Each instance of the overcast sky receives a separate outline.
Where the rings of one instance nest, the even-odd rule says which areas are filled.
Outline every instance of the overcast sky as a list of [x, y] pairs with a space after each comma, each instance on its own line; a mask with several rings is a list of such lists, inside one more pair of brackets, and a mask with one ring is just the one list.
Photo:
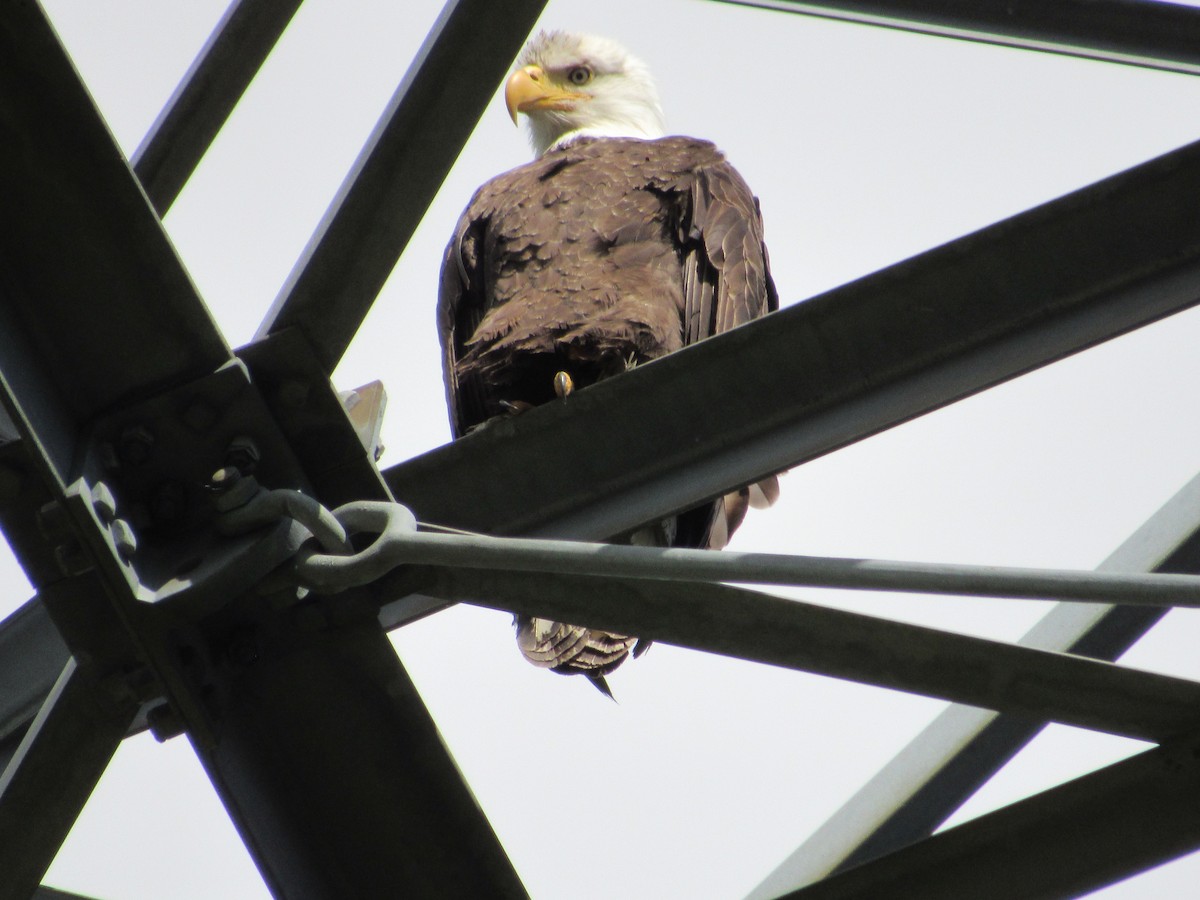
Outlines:
[[[794, 303], [1200, 138], [1200, 79], [691, 0], [551, 0], [542, 24], [605, 34], [627, 44], [656, 71], [671, 130], [717, 141], [761, 197], [775, 277], [785, 303]], [[459, 607], [401, 630], [394, 642], [529, 891], [537, 898], [613, 896], [614, 872], [627, 898], [735, 898], [749, 891], [945, 706], [937, 701], [660, 646], [609, 679], [620, 703], [605, 701], [584, 680], [555, 677], [522, 661], [506, 614]], [[1192, 410], [1200, 372], [1200, 315], [1191, 311], [798, 468], [786, 476], [777, 508], [752, 514], [734, 547], [778, 552], [1058, 567], [1093, 568], [1200, 469], [1200, 427]], [[441, 7], [437, 0], [308, 0], [165, 222], [171, 239], [232, 346], [249, 341]], [[47, 883], [110, 900], [266, 897], [266, 890], [184, 737], [159, 745], [146, 734], [125, 742], [50, 872]], [[530, 158], [527, 142], [494, 100], [333, 379], [341, 390], [382, 378], [389, 392], [385, 466], [448, 441], [433, 311], [441, 252], [455, 220], [477, 184]], [[45, 5], [122, 149], [132, 153], [223, 11], [223, 0], [48, 0]], [[964, 809], [957, 822], [1144, 749], [1136, 742], [1052, 726]], [[974, 634], [1016, 641], [1047, 609], [1041, 604], [802, 591], [805, 598]], [[1200, 617], [1175, 611], [1125, 658], [1129, 665], [1200, 678]], [[1094, 895], [1108, 899], [1177, 896], [1200, 879], [1200, 859], [1187, 859]], [[599, 786], [622, 802], [564, 820], [544, 813], [551, 796], [574, 797], [577, 785]], [[10, 555], [0, 554], [0, 615], [30, 594]]]

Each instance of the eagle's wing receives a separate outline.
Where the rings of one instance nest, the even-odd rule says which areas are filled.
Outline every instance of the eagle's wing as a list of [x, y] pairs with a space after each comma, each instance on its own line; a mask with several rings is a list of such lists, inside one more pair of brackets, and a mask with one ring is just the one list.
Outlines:
[[482, 188], [472, 199], [460, 218], [445, 252], [440, 280], [437, 318], [442, 351], [444, 379], [448, 412], [450, 416], [452, 435], [457, 438], [465, 433], [470, 423], [483, 421], [482, 400], [469, 382], [461, 385], [456, 366], [461, 342], [473, 333], [484, 315], [486, 304], [483, 292], [482, 257], [482, 239], [487, 223], [477, 214], [482, 192]]
[[[770, 271], [758, 201], [738, 172], [711, 146], [710, 159], [692, 169], [672, 190], [681, 256], [684, 306], [684, 344], [690, 344], [740, 325], [778, 309], [778, 295]], [[678, 544], [721, 549], [741, 522], [749, 506], [770, 506], [779, 494], [777, 476], [770, 476], [757, 483], [731, 492], [716, 501], [710, 514], [699, 511], [680, 517]]]
[[695, 168], [674, 192], [683, 271], [685, 346], [722, 332], [778, 309], [778, 296], [770, 271], [758, 201], [738, 172], [713, 150], [715, 160]]

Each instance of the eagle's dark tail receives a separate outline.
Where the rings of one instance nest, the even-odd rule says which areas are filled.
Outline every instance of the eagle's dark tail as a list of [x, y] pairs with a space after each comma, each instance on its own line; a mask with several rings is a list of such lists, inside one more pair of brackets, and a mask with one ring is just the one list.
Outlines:
[[583, 674], [605, 695], [612, 697], [604, 676], [619, 666], [627, 657], [637, 642], [636, 638], [605, 631], [540, 618], [517, 615], [514, 619], [518, 645], [525, 658], [533, 664], [564, 675]]
[[602, 674], [594, 673], [587, 673], [588, 680], [604, 695], [615, 702], [615, 698], [605, 678]]

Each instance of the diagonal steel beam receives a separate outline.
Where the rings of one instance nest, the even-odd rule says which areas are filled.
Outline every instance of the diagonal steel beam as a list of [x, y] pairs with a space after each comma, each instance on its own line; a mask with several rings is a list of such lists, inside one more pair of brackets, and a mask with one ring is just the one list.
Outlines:
[[309, 612], [307, 621], [239, 623], [233, 656], [244, 665], [219, 667], [209, 682], [222, 735], [213, 743], [191, 738], [195, 749], [275, 896], [294, 898], [339, 898], [393, 895], [448, 898], [523, 897], [527, 894], [446, 749], [426, 708], [369, 607], [359, 609], [342, 596], [334, 607], [335, 623]]
[[0, 622], [0, 770], [15, 751], [28, 726], [45, 702], [64, 667], [70, 659], [70, 654], [41, 603], [35, 598]]
[[108, 695], [92, 673], [70, 659], [0, 779], [0, 872], [0, 898], [20, 900], [33, 894], [124, 735], [136, 711], [136, 705], [121, 705]]
[[[1200, 302], [1200, 222], [1186, 199], [1200, 193], [1199, 142], [762, 319], [522, 415], [494, 423], [455, 442], [392, 468], [385, 473], [393, 495], [426, 522], [497, 534], [604, 539], [830, 451]], [[425, 608], [398, 602], [382, 612], [389, 628]]]
[[[1043, 728], [1045, 723], [962, 706], [948, 708], [748, 895], [753, 900], [766, 900], [895, 850], [929, 835]], [[1200, 479], [1197, 475], [1101, 564], [1099, 571], [1200, 572]], [[1021, 645], [1115, 660], [1162, 616], [1161, 611], [1099, 605], [1060, 604], [1022, 638]]]
[[97, 900], [94, 898], [42, 885], [37, 888], [33, 894], [31, 900]]
[[1200, 847], [1200, 818], [1195, 815], [1195, 799], [1200, 790], [1200, 743], [1192, 736], [1130, 758], [934, 836], [905, 849], [785, 896], [797, 900], [866, 900], [903, 895], [930, 900], [1010, 900], [1062, 900], [1077, 897], [1170, 860]]
[[1017, 714], [1037, 721], [1052, 720], [1144, 740], [1163, 741], [1200, 726], [1200, 684], [1087, 659], [950, 633], [719, 585], [441, 568], [429, 574], [437, 597], [592, 626], [728, 656], [852, 680]]
[[244, 92], [250, 84], [300, 5], [301, 0], [234, 0], [133, 156], [132, 166], [158, 216], [163, 216], [171, 206]]
[[[165, 517], [150, 509], [124, 553], [118, 552], [116, 523], [143, 489], [170, 478], [197, 488], [220, 462], [230, 435], [252, 433], [263, 445], [260, 471], [282, 486], [305, 487], [291, 450], [242, 364], [234, 361], [167, 244], [157, 217], [107, 134], [36, 3], [0, 7], [0, 135], [0, 191], [7, 212], [0, 224], [0, 398], [35, 469], [24, 473], [57, 503], [62, 571], [48, 572], [38, 591], [69, 647], [95, 665], [114, 690], [165, 692], [169, 703], [156, 706], [162, 734], [180, 721], [190, 734], [262, 871], [289, 896], [368, 896], [387, 889], [429, 896], [520, 896], [524, 891], [370, 609], [358, 621], [344, 602], [332, 620], [306, 630], [285, 607], [264, 609], [256, 596], [234, 598], [227, 579], [219, 610], [185, 603], [154, 605], [152, 589], [183, 572], [190, 583], [219, 555], [209, 510], [167, 505]], [[18, 753], [13, 762], [13, 803], [43, 787], [42, 754]], [[59, 828], [62, 809], [25, 806], [23, 827], [31, 836]], [[23, 741], [51, 740], [69, 707], [43, 729], [35, 721]], [[152, 566], [155, 547], [182, 553], [183, 568]], [[114, 735], [97, 726], [79, 741], [121, 738], [127, 722]], [[27, 854], [30, 867], [41, 865], [48, 842], [40, 840]], [[101, 444], [125, 442], [110, 458]], [[231, 683], [248, 689], [220, 694]]]
[[1200, 11], [1180, 5], [1142, 0], [1057, 0], [1053, 3], [982, 0], [948, 3], [943, 0], [721, 0], [725, 2], [947, 37], [1200, 75]]
[[544, 6], [546, 0], [511, 0], [502, 4], [486, 0], [449, 0], [425, 41], [324, 218], [261, 325], [256, 340], [289, 327], [299, 327], [312, 344], [326, 373], [332, 372], [396, 262]]
[[91, 416], [150, 391], [210, 372], [231, 355], [174, 253], [158, 219], [109, 134], [37, 3], [8, 3], [0, 9], [0, 132], [0, 193], [6, 213], [0, 220], [0, 298], [0, 359], [9, 378], [45, 396], [57, 397], [55, 405], [25, 411], [39, 425], [38, 455], [48, 454], [55, 469], [70, 468], [79, 429]]

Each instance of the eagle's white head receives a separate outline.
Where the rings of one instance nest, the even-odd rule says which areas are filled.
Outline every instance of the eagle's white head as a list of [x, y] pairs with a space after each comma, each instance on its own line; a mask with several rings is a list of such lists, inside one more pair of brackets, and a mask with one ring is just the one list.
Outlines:
[[529, 42], [517, 61], [517, 68], [507, 83], [505, 93], [506, 104], [515, 124], [518, 112], [527, 114], [534, 151], [538, 157], [578, 137], [628, 137], [652, 139], [665, 136], [665, 123], [657, 91], [646, 66], [613, 41], [601, 37], [554, 31], [540, 33]]

